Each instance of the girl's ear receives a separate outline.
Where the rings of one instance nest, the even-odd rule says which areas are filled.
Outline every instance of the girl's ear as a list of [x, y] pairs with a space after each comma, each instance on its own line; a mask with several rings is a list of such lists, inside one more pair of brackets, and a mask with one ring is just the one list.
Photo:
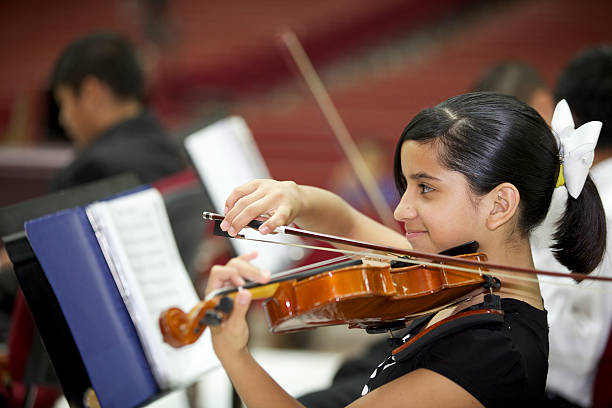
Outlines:
[[520, 200], [520, 195], [516, 187], [510, 183], [502, 183], [487, 194], [486, 199], [488, 203], [487, 206], [489, 210], [486, 220], [486, 225], [488, 229], [493, 231], [507, 223], [514, 215], [518, 208]]

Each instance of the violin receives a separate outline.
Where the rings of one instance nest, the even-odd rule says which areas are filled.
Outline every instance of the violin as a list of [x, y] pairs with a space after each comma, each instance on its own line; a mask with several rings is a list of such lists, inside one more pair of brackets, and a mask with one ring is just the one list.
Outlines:
[[[450, 259], [434, 265], [410, 265], [403, 261], [382, 265], [369, 265], [356, 260], [277, 278], [266, 284], [248, 284], [243, 288], [252, 292], [253, 299], [264, 299], [263, 308], [272, 333], [285, 333], [325, 326], [346, 324], [351, 328], [361, 328], [373, 333], [405, 326], [405, 321], [430, 312], [434, 309], [447, 307], [488, 282], [485, 278], [486, 268], [481, 268], [478, 263], [486, 261], [486, 255], [479, 253], [460, 254], [452, 257], [448, 254], [475, 251], [477, 243], [471, 243], [441, 253]], [[207, 326], [218, 324], [231, 313], [236, 288], [216, 290], [187, 313], [177, 308], [168, 309], [160, 315], [159, 324], [164, 340], [176, 348], [196, 342]], [[464, 261], [472, 261], [478, 264], [472, 266], [454, 269]], [[254, 228], [261, 224], [255, 220], [250, 226]]]
[[[263, 306], [271, 331], [275, 333], [289, 332], [325, 326], [346, 324], [351, 328], [367, 329], [371, 333], [404, 326], [405, 321], [437, 308], [442, 308], [482, 286], [485, 282], [481, 271], [470, 273], [444, 269], [443, 265], [436, 267], [418, 265], [403, 267], [356, 265], [316, 274], [305, 279], [281, 282], [278, 286], [274, 294], [263, 302]], [[484, 254], [469, 254], [459, 256], [481, 261], [486, 258]]]
[[[253, 294], [253, 299], [264, 299], [263, 306], [272, 332], [281, 333], [332, 325], [346, 324], [351, 328], [363, 328], [370, 332], [386, 331], [405, 326], [406, 321], [418, 316], [434, 312], [467, 299], [469, 294], [479, 288], [491, 292], [501, 286], [499, 279], [490, 276], [489, 272], [494, 270], [499, 277], [507, 271], [517, 274], [542, 275], [573, 278], [577, 281], [587, 280], [612, 281], [609, 277], [539, 270], [488, 263], [485, 254], [475, 252], [478, 244], [470, 243], [436, 254], [385, 246], [289, 227], [278, 227], [276, 232], [380, 251], [393, 255], [336, 250], [350, 254], [396, 261], [384, 266], [367, 265], [359, 261], [332, 267], [319, 268], [297, 274], [287, 274], [264, 285], [252, 283], [243, 286]], [[165, 341], [176, 348], [195, 342], [207, 326], [221, 323], [231, 312], [233, 304], [232, 299], [239, 288], [229, 288], [212, 292], [187, 313], [177, 308], [168, 309], [160, 315], [159, 324]], [[215, 221], [215, 231], [220, 234], [226, 234], [218, 227], [224, 216], [205, 212], [203, 218]], [[262, 224], [256, 220], [249, 223], [248, 227], [256, 229]]]

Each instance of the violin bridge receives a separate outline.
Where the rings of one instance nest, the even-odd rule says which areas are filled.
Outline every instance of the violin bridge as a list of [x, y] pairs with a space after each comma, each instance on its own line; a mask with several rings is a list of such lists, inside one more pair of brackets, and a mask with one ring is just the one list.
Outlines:
[[368, 255], [362, 258], [362, 264], [377, 267], [381, 267], [388, 266], [389, 262], [373, 256]]

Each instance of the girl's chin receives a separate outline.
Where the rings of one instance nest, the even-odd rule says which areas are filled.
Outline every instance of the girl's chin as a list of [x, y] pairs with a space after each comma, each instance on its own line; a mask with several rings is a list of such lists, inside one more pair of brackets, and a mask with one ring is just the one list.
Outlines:
[[447, 247], [440, 247], [440, 245], [437, 245], [430, 240], [428, 234], [423, 234], [408, 240], [411, 245], [413, 250], [423, 252], [437, 254], [441, 252], [456, 246], [457, 245], [451, 245]]
[[430, 243], [432, 242], [425, 242], [425, 240], [413, 239], [414, 240], [409, 240], [413, 250], [422, 252], [433, 253], [438, 253], [439, 251], [435, 246]]

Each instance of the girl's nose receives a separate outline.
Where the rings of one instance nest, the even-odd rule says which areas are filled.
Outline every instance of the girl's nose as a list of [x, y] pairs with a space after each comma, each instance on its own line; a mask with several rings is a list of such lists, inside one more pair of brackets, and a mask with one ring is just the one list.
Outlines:
[[413, 206], [408, 198], [406, 192], [402, 197], [399, 203], [394, 211], [394, 217], [397, 221], [401, 221], [416, 218], [417, 212], [414, 206]]

